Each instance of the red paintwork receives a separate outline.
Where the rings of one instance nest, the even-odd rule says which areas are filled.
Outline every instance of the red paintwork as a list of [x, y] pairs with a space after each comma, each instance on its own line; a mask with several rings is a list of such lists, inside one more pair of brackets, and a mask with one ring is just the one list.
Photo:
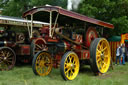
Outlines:
[[74, 45], [75, 50], [82, 50], [82, 47], [79, 45]]
[[89, 50], [79, 50], [75, 51], [77, 54], [80, 60], [89, 59], [90, 59], [90, 54]]
[[65, 47], [66, 45], [65, 50], [70, 50], [71, 48], [71, 44], [70, 44], [66, 41], [64, 41]]
[[45, 26], [41, 28], [40, 29], [41, 33], [44, 34], [48, 34], [49, 36], [49, 26]]
[[56, 39], [52, 39], [50, 38], [46, 41], [51, 42], [58, 42], [58, 40]]
[[34, 8], [25, 12], [23, 15], [23, 17], [25, 17], [32, 14], [42, 11], [48, 11], [46, 12], [55, 11], [59, 13], [59, 14], [74, 18], [75, 19], [76, 19], [87, 22], [102, 26], [113, 29], [115, 27], [111, 24], [106, 22], [103, 22], [103, 21], [88, 17], [74, 12], [66, 10], [62, 8], [54, 6], [42, 6], [44, 7], [40, 7]]
[[[30, 55], [30, 45], [21, 45], [19, 49], [18, 54], [23, 55]], [[19, 53], [19, 51], [20, 51], [20, 52]]]
[[4, 31], [5, 30], [0, 30], [0, 33], [3, 33]]
[[93, 27], [89, 27], [86, 33], [86, 34], [85, 38], [86, 36], [85, 46], [90, 47], [91, 42], [96, 38], [98, 38], [98, 35], [96, 29]]
[[76, 34], [76, 42], [83, 43], [83, 39], [82, 35], [78, 34]]
[[34, 40], [34, 43], [37, 44], [46, 44], [46, 41], [42, 38], [38, 38]]
[[63, 53], [59, 53], [60, 54], [56, 54], [54, 57], [53, 62], [53, 66], [54, 68], [58, 68], [60, 64], [60, 61], [63, 55]]

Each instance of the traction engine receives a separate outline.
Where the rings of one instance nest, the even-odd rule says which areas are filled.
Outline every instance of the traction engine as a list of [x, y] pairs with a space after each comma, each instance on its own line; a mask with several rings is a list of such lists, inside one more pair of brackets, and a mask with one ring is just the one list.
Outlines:
[[[65, 80], [71, 80], [75, 79], [79, 72], [80, 66], [80, 65], [85, 64], [89, 64], [91, 67], [92, 71], [96, 74], [100, 73], [102, 74], [107, 72], [109, 68], [110, 64], [111, 56], [110, 47], [108, 41], [104, 38], [100, 38], [98, 37], [103, 35], [103, 27], [105, 27], [113, 29], [114, 27], [113, 25], [102, 21], [91, 18], [88, 17], [74, 12], [65, 10], [65, 9], [55, 6], [42, 6], [44, 7], [39, 7], [29, 10], [23, 14], [23, 17], [32, 20], [37, 20], [49, 23], [49, 26], [44, 27], [40, 28], [40, 31], [41, 37], [34, 40], [34, 44], [31, 46], [34, 48], [33, 52], [32, 52], [34, 56], [33, 57], [32, 66], [33, 72], [37, 75], [44, 76], [48, 75], [51, 71], [53, 66], [55, 68], [60, 67], [60, 71], [62, 76]], [[96, 30], [99, 29], [99, 31]]]

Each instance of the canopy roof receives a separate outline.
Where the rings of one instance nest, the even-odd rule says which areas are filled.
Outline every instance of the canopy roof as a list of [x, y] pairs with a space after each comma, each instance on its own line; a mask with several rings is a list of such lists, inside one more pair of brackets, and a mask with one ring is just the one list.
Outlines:
[[[87, 22], [98, 25], [109, 28], [113, 29], [114, 27], [112, 24], [99, 20], [92, 18], [79, 14], [75, 12], [69, 11], [57, 6], [42, 6], [44, 7], [39, 7], [31, 9], [27, 11], [23, 14], [23, 17], [27, 17], [31, 15], [32, 15], [37, 14], [38, 17], [38, 18], [35, 19], [38, 20], [39, 20], [47, 17], [45, 16], [49, 14], [47, 14], [44, 16], [43, 17], [41, 12], [43, 11], [46, 12], [53, 12], [61, 14], [61, 15], [69, 17], [75, 19], [82, 21]], [[48, 18], [45, 20], [50, 20]], [[38, 15], [37, 13], [38, 13], [39, 13]]]
[[[27, 26], [28, 23], [29, 27], [31, 25], [31, 21], [29, 20], [25, 20], [22, 18], [13, 17], [7, 16], [0, 16], [0, 25], [7, 25], [20, 26]], [[49, 23], [42, 22], [38, 21], [33, 21], [33, 27], [42, 27], [42, 25], [49, 25]]]

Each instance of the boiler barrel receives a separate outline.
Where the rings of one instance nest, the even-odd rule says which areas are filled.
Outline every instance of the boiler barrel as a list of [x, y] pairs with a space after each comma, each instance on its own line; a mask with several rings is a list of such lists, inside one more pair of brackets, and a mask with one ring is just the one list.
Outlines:
[[14, 42], [6, 41], [0, 41], [0, 47], [4, 46], [8, 46], [11, 47], [15, 45], [15, 43]]
[[65, 41], [61, 41], [63, 42], [51, 42], [47, 43], [49, 52], [54, 53], [59, 53], [57, 52], [61, 53], [59, 52], [65, 52], [65, 51], [70, 49], [70, 47], [71, 47], [69, 43]]

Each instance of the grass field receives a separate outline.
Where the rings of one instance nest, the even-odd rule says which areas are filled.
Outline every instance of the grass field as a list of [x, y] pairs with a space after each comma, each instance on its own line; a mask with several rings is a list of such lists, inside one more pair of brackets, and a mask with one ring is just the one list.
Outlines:
[[31, 66], [24, 66], [20, 67], [16, 66], [15, 68], [10, 71], [6, 71], [0, 72], [0, 85], [128, 85], [128, 63], [125, 64], [127, 65], [120, 65], [120, 66], [118, 65], [114, 66], [114, 70], [112, 70], [110, 69], [106, 74], [99, 76], [94, 76], [89, 66], [86, 66], [80, 70], [79, 74], [75, 80], [71, 81], [64, 81], [61, 76], [60, 73], [60, 69], [53, 69], [49, 76], [43, 77], [37, 76], [33, 74]]

